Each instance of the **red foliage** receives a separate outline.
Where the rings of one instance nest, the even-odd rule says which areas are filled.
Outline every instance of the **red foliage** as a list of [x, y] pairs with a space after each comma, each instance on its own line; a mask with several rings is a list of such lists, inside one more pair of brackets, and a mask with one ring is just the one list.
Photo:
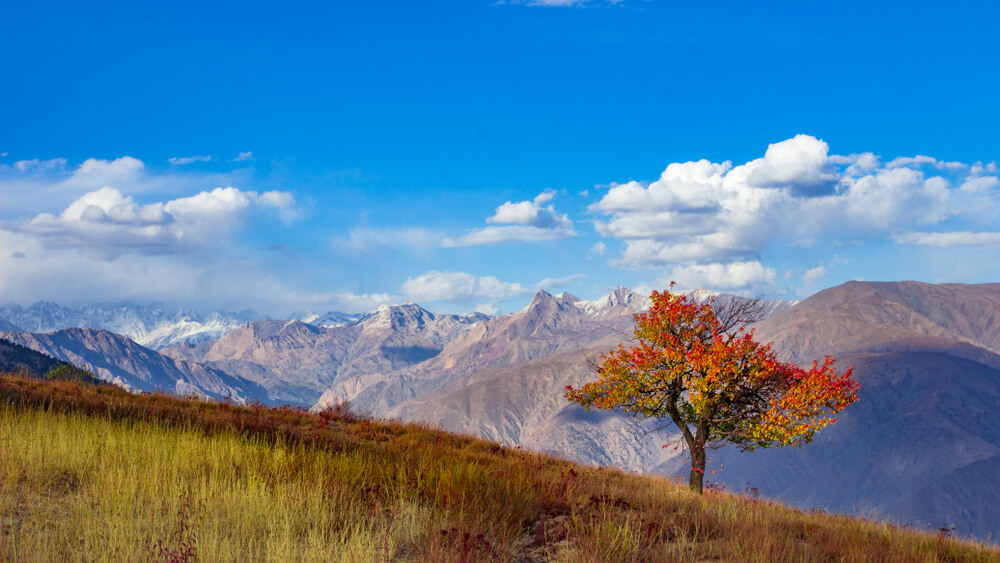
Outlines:
[[576, 390], [568, 385], [565, 397], [588, 408], [619, 409], [633, 416], [671, 420], [681, 431], [692, 455], [691, 487], [701, 493], [705, 467], [705, 449], [729, 441], [744, 450], [809, 443], [816, 431], [837, 420], [831, 417], [856, 401], [859, 384], [852, 379], [853, 366], [837, 375], [831, 356], [807, 369], [778, 360], [769, 344], [755, 342], [752, 332], [716, 316], [712, 301], [699, 304], [682, 295], [654, 291], [651, 296], [652, 306], [646, 311], [635, 315], [637, 344], [628, 348], [623, 345], [601, 357], [601, 363], [595, 366], [599, 379]]

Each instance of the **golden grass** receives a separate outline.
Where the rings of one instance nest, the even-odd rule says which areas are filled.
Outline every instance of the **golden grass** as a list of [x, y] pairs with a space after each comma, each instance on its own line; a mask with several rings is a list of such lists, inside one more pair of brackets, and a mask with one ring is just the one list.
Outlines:
[[[148, 560], [257, 561], [1000, 561], [995, 548], [841, 516], [809, 513], [735, 495], [713, 492], [700, 497], [667, 480], [587, 467], [417, 426], [310, 414], [291, 409], [244, 408], [158, 396], [142, 397], [72, 382], [45, 382], [0, 376], [0, 559], [16, 561], [144, 561]], [[190, 550], [178, 545], [187, 537]]]

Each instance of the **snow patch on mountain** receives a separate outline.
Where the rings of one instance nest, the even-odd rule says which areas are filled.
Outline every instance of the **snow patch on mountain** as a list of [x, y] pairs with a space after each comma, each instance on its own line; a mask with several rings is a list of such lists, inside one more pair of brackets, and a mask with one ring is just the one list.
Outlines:
[[140, 305], [130, 302], [96, 303], [75, 308], [63, 306], [50, 302], [40, 301], [26, 308], [14, 303], [0, 307], [0, 318], [18, 331], [37, 333], [46, 333], [67, 328], [89, 328], [106, 330], [125, 336], [146, 347], [157, 350], [182, 342], [196, 343], [201, 341], [218, 338], [230, 331], [248, 322], [265, 318], [252, 310], [246, 310], [236, 313], [218, 312], [202, 315], [192, 309], [182, 308], [169, 308], [160, 304]]

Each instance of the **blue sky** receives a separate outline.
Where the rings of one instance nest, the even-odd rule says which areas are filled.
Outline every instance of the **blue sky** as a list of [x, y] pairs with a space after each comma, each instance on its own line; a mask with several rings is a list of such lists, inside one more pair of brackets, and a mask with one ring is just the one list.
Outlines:
[[593, 298], [620, 284], [647, 291], [670, 283], [795, 299], [852, 279], [979, 283], [998, 281], [1000, 121], [997, 10], [995, 3], [805, 3], [669, 2], [657, 0], [501, 2], [466, 0], [459, 2], [211, 3], [3, 3], [0, 13], [0, 260], [0, 301], [73, 303], [127, 299], [222, 309], [253, 308], [276, 317], [298, 309], [364, 311], [384, 302], [416, 301], [433, 310], [504, 312], [522, 308], [538, 288]]

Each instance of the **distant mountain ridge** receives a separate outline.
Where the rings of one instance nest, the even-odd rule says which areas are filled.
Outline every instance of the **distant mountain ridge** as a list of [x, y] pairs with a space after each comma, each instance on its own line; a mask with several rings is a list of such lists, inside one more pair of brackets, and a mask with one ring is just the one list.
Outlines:
[[102, 380], [134, 392], [145, 391], [167, 391], [182, 395], [197, 395], [215, 399], [242, 402], [253, 400], [267, 401], [267, 393], [254, 383], [200, 364], [168, 358], [121, 335], [100, 329], [70, 328], [46, 334], [0, 332], [0, 339], [19, 345], [89, 370]]
[[312, 405], [335, 381], [360, 373], [387, 372], [429, 359], [439, 354], [445, 343], [489, 317], [479, 313], [464, 315], [436, 315], [415, 304], [409, 303], [404, 305], [382, 306], [352, 323], [333, 326], [318, 326], [300, 321], [259, 321], [247, 324], [231, 331], [219, 339], [195, 344], [182, 343], [163, 350], [165, 356], [203, 363], [256, 382], [268, 389], [272, 400]]
[[191, 309], [166, 307], [158, 304], [140, 305], [128, 301], [90, 304], [75, 308], [63, 306], [51, 302], [39, 301], [26, 308], [13, 303], [0, 307], [0, 330], [36, 333], [45, 333], [67, 328], [90, 328], [107, 330], [125, 336], [142, 345], [157, 350], [181, 342], [194, 342], [217, 338], [229, 331], [247, 322], [259, 320], [263, 317], [251, 309], [235, 313], [214, 312], [204, 316]]

